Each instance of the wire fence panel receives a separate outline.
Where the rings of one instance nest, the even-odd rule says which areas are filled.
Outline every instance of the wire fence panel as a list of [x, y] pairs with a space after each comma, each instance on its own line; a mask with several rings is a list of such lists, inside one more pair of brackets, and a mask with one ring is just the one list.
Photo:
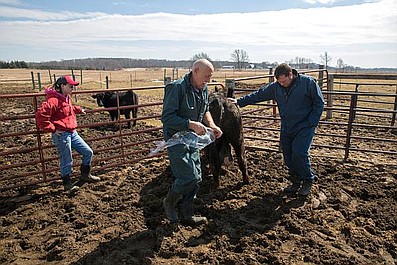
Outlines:
[[[353, 81], [341, 79], [335, 82], [336, 78], [323, 69], [305, 71], [320, 83], [326, 102], [326, 106], [313, 143], [312, 155], [316, 156], [335, 157], [343, 159], [370, 159], [370, 153], [397, 159], [397, 130], [395, 121], [397, 100], [397, 82], [390, 79], [369, 81], [360, 77]], [[78, 116], [78, 132], [94, 150], [93, 170], [97, 173], [106, 173], [107, 169], [125, 166], [131, 166], [140, 161], [150, 162], [155, 156], [165, 156], [165, 151], [150, 157], [150, 152], [162, 138], [162, 125], [160, 121], [164, 85], [159, 86], [75, 91], [73, 96], [74, 104], [82, 106], [87, 110], [87, 114]], [[24, 94], [0, 94], [0, 190], [4, 190], [38, 184], [59, 181], [58, 167], [59, 161], [56, 150], [51, 140], [51, 135], [39, 131], [35, 122], [34, 113], [45, 98], [45, 93], [28, 93]], [[279, 152], [279, 132], [280, 120], [275, 102], [269, 101], [241, 109], [247, 151], [260, 150]], [[129, 107], [118, 106], [110, 108], [99, 107], [92, 95], [101, 92], [124, 92], [131, 89], [139, 96], [139, 104], [132, 106], [138, 108], [138, 117], [127, 119], [121, 114], [116, 121], [110, 121], [108, 110], [116, 110], [119, 114]], [[237, 97], [256, 90], [261, 86], [273, 81], [274, 77], [270, 74], [260, 76], [226, 79], [224, 83], [210, 83], [210, 90], [227, 88], [226, 94]], [[80, 163], [80, 156], [74, 152], [74, 168], [76, 173]], [[137, 121], [136, 127], [128, 128], [127, 122]]]

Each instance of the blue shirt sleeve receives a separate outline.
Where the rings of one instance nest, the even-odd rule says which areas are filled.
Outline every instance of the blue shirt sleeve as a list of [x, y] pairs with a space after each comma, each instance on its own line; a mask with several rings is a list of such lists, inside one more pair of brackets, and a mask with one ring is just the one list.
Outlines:
[[260, 102], [269, 100], [274, 99], [274, 83], [271, 83], [264, 86], [263, 86], [256, 91], [244, 96], [240, 97], [237, 101], [238, 106], [240, 107], [244, 107], [248, 105], [255, 104]]

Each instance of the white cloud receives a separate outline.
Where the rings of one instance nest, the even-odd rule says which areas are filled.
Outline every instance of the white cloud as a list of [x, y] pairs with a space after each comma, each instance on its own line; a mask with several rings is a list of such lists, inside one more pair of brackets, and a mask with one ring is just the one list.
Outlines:
[[14, 7], [0, 6], [0, 17], [13, 18], [13, 19], [20, 18], [26, 19], [30, 20], [30, 22], [34, 23], [34, 21], [42, 21], [71, 20], [89, 18], [106, 15], [105, 13], [95, 12], [82, 13], [68, 12], [49, 12], [40, 10], [36, 10], [26, 9]]
[[[163, 13], [140, 15], [112, 15], [101, 13], [79, 13], [61, 12], [56, 14], [38, 10], [14, 9], [6, 9], [0, 6], [0, 13], [4, 16], [30, 18], [25, 21], [0, 21], [0, 60], [6, 55], [8, 50], [19, 45], [28, 46], [38, 51], [52, 50], [56, 47], [62, 53], [78, 57], [114, 56], [144, 58], [186, 59], [198, 52], [205, 52], [218, 59], [228, 60], [233, 49], [238, 48], [247, 50], [252, 61], [281, 61], [299, 57], [311, 58], [315, 61], [319, 60], [319, 55], [327, 50], [332, 57], [335, 51], [343, 55], [343, 49], [349, 50], [349, 57], [354, 53], [362, 62], [363, 52], [353, 51], [351, 47], [376, 47], [379, 43], [391, 50], [391, 58], [396, 59], [397, 41], [397, 2], [393, 0], [384, 0], [376, 3], [369, 3], [352, 6], [325, 8], [295, 9], [249, 13], [230, 13], [193, 16]], [[376, 49], [367, 52], [377, 54], [383, 52]], [[349, 62], [343, 58], [346, 63], [353, 64], [355, 62]], [[4, 51], [1, 47], [9, 48]], [[373, 60], [368, 63], [377, 63]]]
[[17, 5], [15, 6], [21, 5], [21, 1], [19, 0], [0, 0], [0, 4], [13, 5]]
[[318, 4], [316, 3], [325, 4], [331, 4], [337, 2], [336, 0], [304, 0], [303, 2], [310, 4]]

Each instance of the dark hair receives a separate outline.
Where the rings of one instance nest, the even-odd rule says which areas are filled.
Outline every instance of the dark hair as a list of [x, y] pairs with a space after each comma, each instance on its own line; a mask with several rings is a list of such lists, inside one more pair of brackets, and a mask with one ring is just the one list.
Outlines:
[[62, 85], [56, 82], [53, 84], [53, 87], [56, 91], [61, 92], [62, 92], [61, 86]]
[[290, 75], [288, 74], [292, 72], [292, 68], [286, 63], [281, 63], [283, 64], [278, 65], [275, 69], [274, 75], [277, 80], [281, 75], [285, 76]]
[[61, 77], [59, 77], [54, 84], [53, 87], [56, 91], [61, 92], [62, 92], [61, 85], [66, 85], [68, 83], [65, 77], [63, 76]]
[[68, 84], [68, 83], [67, 79], [63, 76], [61, 77], [59, 77], [56, 81], [55, 83], [59, 85], [63, 84], [64, 85]]

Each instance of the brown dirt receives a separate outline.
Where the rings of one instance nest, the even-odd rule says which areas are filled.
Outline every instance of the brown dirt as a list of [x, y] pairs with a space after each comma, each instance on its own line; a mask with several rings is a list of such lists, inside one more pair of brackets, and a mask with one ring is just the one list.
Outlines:
[[281, 191], [286, 185], [285, 172], [280, 155], [274, 153], [248, 152], [248, 165], [252, 181], [250, 185], [243, 186], [236, 167], [232, 166], [219, 189], [211, 189], [211, 177], [205, 176], [195, 204], [196, 212], [209, 218], [209, 225], [195, 228], [180, 226], [172, 226], [165, 220], [161, 203], [172, 180], [165, 159], [159, 158], [152, 161], [108, 172], [102, 175], [103, 180], [98, 184], [85, 184], [75, 196], [63, 192], [59, 183], [32, 190], [26, 189], [14, 190], [1, 194], [0, 263], [8, 264], [304, 264], [395, 264], [397, 257], [396, 188], [397, 166], [363, 165], [314, 158], [314, 167], [320, 178], [309, 198], [289, 197]]
[[[312, 162], [319, 179], [308, 198], [288, 196], [281, 190], [288, 185], [286, 178], [286, 170], [280, 154], [250, 150], [247, 154], [251, 183], [244, 186], [236, 164], [229, 167], [218, 189], [213, 189], [211, 176], [206, 173], [195, 203], [196, 214], [209, 217], [209, 224], [194, 228], [168, 224], [163, 213], [162, 201], [172, 181], [166, 158], [156, 158], [132, 165], [99, 173], [103, 180], [97, 184], [85, 184], [75, 195], [64, 192], [59, 182], [40, 187], [22, 188], [0, 192], [0, 264], [7, 264], [182, 264], [388, 264], [397, 264], [397, 167], [394, 156], [384, 157], [362, 161], [352, 159], [346, 162], [321, 156], [314, 156]], [[85, 129], [83, 137], [88, 137], [97, 131]], [[2, 148], [10, 143], [1, 141]]]

